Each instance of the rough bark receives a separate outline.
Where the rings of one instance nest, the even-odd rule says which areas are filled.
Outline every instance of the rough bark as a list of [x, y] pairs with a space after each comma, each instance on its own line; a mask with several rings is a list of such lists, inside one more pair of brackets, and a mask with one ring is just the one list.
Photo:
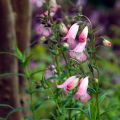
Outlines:
[[19, 47], [21, 51], [23, 51], [28, 47], [30, 43], [30, 39], [31, 31], [30, 32], [31, 28], [30, 30], [31, 26], [31, 8], [29, 0], [12, 0], [13, 8], [16, 18], [16, 32], [18, 44], [18, 48]]
[[[12, 3], [14, 11], [16, 18], [16, 33], [17, 41], [19, 49], [23, 52], [29, 51], [30, 42], [31, 24], [31, 8], [29, 0], [12, 0]], [[25, 85], [26, 87], [25, 79], [22, 77], [20, 77], [19, 80], [20, 86], [19, 84], [20, 88], [20, 97], [22, 106], [25, 107], [27, 106], [28, 97], [25, 93]], [[23, 69], [21, 65], [19, 63], [19, 72], [22, 73], [23, 73]], [[23, 111], [24, 115], [27, 115], [28, 113], [27, 111]]]
[[[10, 0], [0, 0], [0, 52], [8, 52], [12, 53], [13, 51], [13, 46], [16, 41], [14, 22], [14, 18], [11, 5]], [[16, 75], [13, 75], [5, 77], [0, 77], [0, 104], [6, 104], [11, 106], [15, 108], [20, 107], [19, 97], [18, 92], [19, 94], [18, 85], [18, 77]], [[17, 73], [18, 71], [18, 67], [17, 61], [15, 57], [7, 54], [0, 54], [0, 74], [9, 73]], [[18, 113], [18, 111], [14, 113], [9, 117], [9, 120], [22, 120], [21, 112], [19, 111]], [[10, 108], [4, 107], [2, 108], [0, 108], [0, 117], [6, 117], [6, 116], [11, 110]]]

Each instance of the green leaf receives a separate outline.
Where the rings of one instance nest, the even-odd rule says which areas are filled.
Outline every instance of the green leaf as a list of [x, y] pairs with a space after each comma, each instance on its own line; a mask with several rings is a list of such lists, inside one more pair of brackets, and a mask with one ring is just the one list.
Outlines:
[[102, 60], [98, 62], [104, 67], [102, 68], [112, 73], [120, 75], [118, 74], [120, 74], [120, 70], [119, 66], [110, 62], [105, 60]]
[[21, 61], [24, 63], [25, 61], [25, 57], [19, 49], [19, 48], [16, 47], [14, 53], [15, 51], [15, 56]]
[[104, 93], [103, 95], [99, 97], [99, 104], [101, 104], [104, 100], [105, 98], [108, 94], [109, 93]]
[[35, 106], [34, 104], [34, 110], [38, 110], [39, 108], [43, 103], [43, 101], [39, 101]]
[[88, 106], [88, 116], [90, 120], [92, 120], [92, 116], [90, 104]]
[[6, 117], [6, 120], [8, 120], [8, 119], [13, 113], [24, 110], [28, 109], [29, 108], [22, 107], [18, 107], [10, 111]]

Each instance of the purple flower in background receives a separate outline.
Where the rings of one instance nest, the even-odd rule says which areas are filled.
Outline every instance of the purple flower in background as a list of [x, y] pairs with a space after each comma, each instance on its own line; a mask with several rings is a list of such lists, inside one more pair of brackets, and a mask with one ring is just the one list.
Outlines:
[[52, 83], [53, 82], [55, 81], [51, 78], [55, 76], [56, 76], [57, 71], [54, 65], [50, 65], [45, 71], [45, 78], [46, 80], [50, 79]]
[[42, 6], [45, 2], [45, 0], [30, 0], [30, 3], [34, 6], [40, 8], [38, 7], [42, 7]]
[[35, 32], [38, 36], [39, 35], [47, 37], [50, 36], [52, 31], [51, 30], [51, 29], [46, 27], [42, 24], [36, 24], [35, 27]]

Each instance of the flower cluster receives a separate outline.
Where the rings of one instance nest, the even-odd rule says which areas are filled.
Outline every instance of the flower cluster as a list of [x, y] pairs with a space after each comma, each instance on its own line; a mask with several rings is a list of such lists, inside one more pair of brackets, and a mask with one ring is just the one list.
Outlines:
[[[79, 36], [79, 41], [77, 44], [76, 38], [79, 28], [79, 27], [78, 23], [76, 23], [72, 25], [64, 38], [64, 40], [66, 40], [70, 47], [69, 53], [70, 57], [74, 58], [75, 59], [79, 62], [82, 62], [87, 60], [87, 55], [85, 53], [85, 49], [87, 42], [88, 30], [88, 26], [85, 27], [82, 31]], [[79, 86], [78, 91], [75, 93], [74, 98], [81, 101], [82, 103], [86, 103], [91, 97], [90, 96], [87, 92], [89, 77], [88, 76], [84, 78], [80, 78], [82, 79], [80, 81], [79, 78], [75, 76], [72, 76], [70, 77], [62, 84], [61, 85], [57, 85], [57, 88], [61, 88], [64, 89], [65, 93], [69, 94], [68, 93], [68, 91], [72, 90], [73, 89], [78, 86]]]
[[[69, 56], [73, 59], [77, 60], [79, 64], [80, 63], [86, 61], [88, 58], [87, 54], [85, 52], [86, 47], [88, 39], [87, 40], [88, 34], [88, 26], [85, 26], [84, 28], [78, 37], [78, 41], [77, 39], [77, 35], [79, 30], [79, 25], [78, 23], [74, 23], [70, 28], [69, 31], [63, 23], [62, 26], [60, 30], [63, 31], [65, 32], [63, 33], [66, 33], [65, 37], [62, 39], [65, 41], [64, 44], [65, 46], [69, 47]], [[64, 89], [64, 93], [65, 92], [67, 96], [68, 94], [68, 92], [78, 86], [78, 89], [74, 96], [75, 99], [79, 100], [83, 103], [85, 103], [89, 100], [90, 100], [91, 97], [90, 96], [87, 92], [88, 85], [89, 79], [89, 77], [88, 76], [79, 80], [80, 79], [76, 76], [70, 76], [63, 84], [59, 85], [57, 85], [57, 89], [58, 88]], [[105, 39], [104, 41], [103, 39], [103, 45], [105, 46], [109, 46], [109, 47], [111, 46], [111, 42]]]
[[68, 91], [72, 90], [73, 89], [77, 86], [79, 86], [78, 91], [75, 93], [74, 98], [81, 101], [82, 103], [86, 103], [91, 97], [90, 96], [87, 92], [88, 84], [89, 80], [88, 79], [89, 77], [88, 76], [84, 78], [81, 78], [81, 80], [78, 80], [80, 79], [75, 76], [72, 76], [68, 78], [63, 84], [59, 85], [57, 85], [57, 88], [61, 88], [64, 89], [65, 93], [69, 94], [68, 93]]
[[72, 25], [69, 30], [67, 34], [64, 38], [66, 41], [67, 39], [67, 42], [69, 45], [71, 49], [70, 48], [69, 54], [71, 58], [75, 59], [79, 62], [83, 62], [87, 60], [87, 56], [85, 52], [85, 48], [87, 43], [88, 30], [88, 26], [86, 26], [80, 34], [79, 36], [79, 40], [77, 43], [76, 38], [77, 34], [79, 29], [79, 27], [78, 23], [76, 23]]

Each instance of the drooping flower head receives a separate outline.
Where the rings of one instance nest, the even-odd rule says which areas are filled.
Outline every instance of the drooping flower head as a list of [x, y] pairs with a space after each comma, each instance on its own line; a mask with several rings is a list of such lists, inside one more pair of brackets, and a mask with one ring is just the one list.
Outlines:
[[85, 42], [87, 40], [88, 32], [88, 26], [86, 26], [83, 30], [79, 36], [79, 42]]
[[81, 101], [83, 103], [85, 103], [91, 98], [89, 94], [87, 93], [88, 83], [89, 82], [88, 77], [83, 78], [85, 79], [82, 78], [77, 92], [75, 93], [74, 98]]
[[61, 88], [64, 89], [64, 90], [66, 93], [71, 90], [75, 88], [78, 84], [79, 78], [76, 77], [76, 76], [72, 76], [68, 78], [63, 84], [59, 85], [57, 85], [57, 88]]

